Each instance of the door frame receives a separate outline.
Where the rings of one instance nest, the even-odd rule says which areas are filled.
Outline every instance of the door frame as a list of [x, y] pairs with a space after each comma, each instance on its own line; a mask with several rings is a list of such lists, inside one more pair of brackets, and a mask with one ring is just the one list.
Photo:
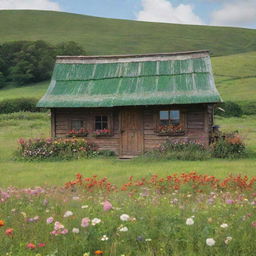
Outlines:
[[123, 112], [126, 111], [137, 111], [141, 112], [141, 135], [142, 141], [141, 139], [142, 145], [142, 150], [141, 152], [143, 155], [144, 151], [145, 144], [144, 141], [144, 111], [142, 108], [134, 107], [123, 107], [125, 108], [120, 108], [119, 113], [119, 129], [120, 135], [119, 152], [119, 157], [122, 158], [131, 158], [138, 155], [139, 154], [133, 155], [127, 155], [123, 154], [123, 138], [122, 140], [123, 133], [122, 120]]

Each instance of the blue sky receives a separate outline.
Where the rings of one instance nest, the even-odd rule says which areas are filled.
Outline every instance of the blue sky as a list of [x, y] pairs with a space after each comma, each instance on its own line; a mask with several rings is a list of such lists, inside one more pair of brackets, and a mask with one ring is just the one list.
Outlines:
[[72, 0], [0, 0], [0, 9], [30, 9], [53, 10], [69, 12], [96, 16], [103, 17], [138, 20], [157, 22], [164, 22], [186, 24], [201, 24], [206, 25], [229, 26], [253, 28], [256, 28], [256, 0]]

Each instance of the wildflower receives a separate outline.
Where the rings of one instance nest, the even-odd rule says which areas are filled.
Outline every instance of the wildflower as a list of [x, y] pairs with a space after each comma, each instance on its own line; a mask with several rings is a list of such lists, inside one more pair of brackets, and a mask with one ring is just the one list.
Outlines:
[[27, 216], [25, 212], [21, 212], [21, 214], [25, 219]]
[[63, 217], [65, 217], [63, 218], [69, 217], [73, 215], [73, 212], [71, 211], [66, 211]]
[[2, 220], [0, 220], [0, 227], [5, 225], [5, 222]]
[[47, 218], [46, 222], [47, 224], [51, 224], [54, 220], [54, 218], [52, 217], [48, 217], [50, 218]]
[[40, 243], [39, 242], [38, 247], [45, 247], [46, 244], [44, 243]]
[[100, 250], [96, 250], [95, 253], [97, 255], [102, 255], [103, 253], [104, 252]]
[[128, 228], [126, 227], [121, 226], [119, 229], [120, 232], [127, 232], [128, 230]]
[[90, 206], [86, 205], [82, 205], [81, 208], [84, 209], [88, 208]]
[[28, 243], [26, 246], [27, 248], [32, 250], [36, 248], [36, 245], [32, 243]]
[[83, 256], [89, 256], [91, 254], [88, 252], [86, 253], [84, 253]]
[[87, 218], [83, 218], [81, 221], [81, 227], [88, 227], [89, 225], [90, 219], [86, 217]]
[[232, 239], [232, 237], [228, 236], [229, 237], [226, 237], [225, 241], [224, 239], [225, 244], [228, 244]]
[[186, 225], [193, 225], [194, 223], [194, 222], [193, 218], [187, 218], [186, 223]]
[[107, 241], [109, 239], [106, 235], [103, 235], [102, 239], [101, 237], [101, 241]]
[[228, 224], [224, 223], [219, 226], [222, 228], [227, 228], [228, 226]]
[[60, 222], [56, 221], [54, 225], [54, 230], [59, 230], [64, 228], [64, 227]]
[[206, 240], [206, 244], [209, 246], [214, 246], [216, 242], [215, 241], [213, 238], [207, 238]]
[[6, 228], [5, 234], [9, 236], [12, 236], [13, 234], [14, 229], [12, 228], [8, 228], [7, 230]]
[[233, 200], [229, 199], [228, 198], [225, 202], [227, 203], [225, 204], [233, 204], [235, 202]]
[[95, 217], [92, 221], [92, 224], [93, 226], [100, 223], [102, 221], [100, 219], [96, 218]]
[[214, 220], [211, 218], [212, 217], [208, 218], [208, 223], [210, 223]]
[[80, 199], [79, 196], [73, 196], [72, 199], [75, 200], [79, 200]]
[[79, 231], [80, 233], [79, 228], [73, 228], [72, 231], [74, 233], [79, 233]]
[[104, 211], [108, 211], [112, 209], [112, 205], [109, 201], [105, 201], [103, 204], [103, 209]]
[[128, 221], [130, 218], [130, 216], [126, 214], [122, 214], [120, 217], [120, 220], [124, 221]]
[[144, 237], [143, 236], [139, 236], [135, 239], [138, 241], [143, 241], [144, 239]]
[[150, 238], [145, 239], [146, 242], [149, 242], [153, 240]]
[[59, 233], [64, 235], [68, 233], [68, 229], [63, 229], [60, 231], [61, 232]]
[[256, 221], [252, 222], [252, 224], [251, 225], [256, 228]]

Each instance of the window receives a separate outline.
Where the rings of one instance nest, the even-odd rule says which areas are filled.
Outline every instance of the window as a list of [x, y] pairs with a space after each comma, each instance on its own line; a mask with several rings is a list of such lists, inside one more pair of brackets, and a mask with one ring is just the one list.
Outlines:
[[84, 121], [82, 120], [71, 120], [71, 130], [73, 130], [77, 131], [81, 129], [82, 128], [84, 128]]
[[175, 126], [180, 124], [180, 111], [178, 110], [170, 110], [166, 111], [160, 111], [160, 125], [166, 126], [167, 125], [173, 125]]
[[109, 129], [108, 128], [108, 117], [106, 116], [96, 116], [95, 119], [95, 130]]

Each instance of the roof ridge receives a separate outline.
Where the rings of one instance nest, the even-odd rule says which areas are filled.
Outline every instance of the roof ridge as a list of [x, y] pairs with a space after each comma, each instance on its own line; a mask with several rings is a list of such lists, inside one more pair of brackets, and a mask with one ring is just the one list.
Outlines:
[[85, 56], [87, 55], [75, 56], [56, 56], [56, 60], [73, 59], [81, 60], [86, 59], [104, 59], [123, 58], [134, 58], [153, 57], [163, 57], [170, 56], [189, 55], [194, 54], [207, 53], [209, 56], [209, 50], [196, 50], [194, 51], [187, 51], [163, 53], [157, 53], [139, 54], [135, 54], [117, 55], [93, 55]]

